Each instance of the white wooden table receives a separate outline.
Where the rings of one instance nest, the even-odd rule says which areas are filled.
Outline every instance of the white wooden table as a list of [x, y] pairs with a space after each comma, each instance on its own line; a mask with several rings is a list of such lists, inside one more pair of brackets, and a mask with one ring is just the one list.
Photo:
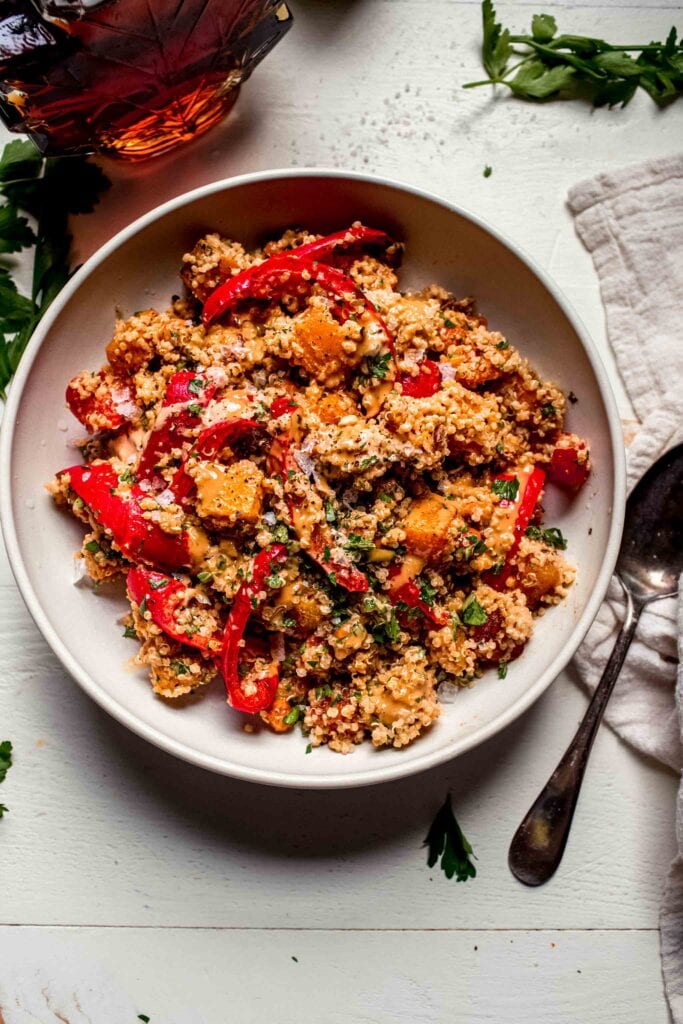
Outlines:
[[[148, 746], [107, 717], [66, 677], [22, 607], [3, 553], [0, 569], [0, 738], [12, 738], [17, 756], [0, 795], [12, 810], [0, 824], [0, 1021], [126, 1024], [146, 1013], [153, 1024], [350, 1022], [538, 1022], [545, 1024], [662, 1024], [668, 1020], [660, 975], [657, 923], [660, 889], [673, 849], [674, 777], [628, 750], [606, 727], [598, 737], [566, 857], [556, 879], [540, 890], [525, 890], [507, 872], [506, 851], [513, 830], [565, 745], [586, 703], [568, 671], [521, 720], [477, 750], [438, 770], [381, 788], [335, 793], [292, 792], [258, 787], [206, 774]], [[134, 168], [107, 167], [116, 182], [97, 213], [76, 226], [81, 259], [139, 213], [192, 186], [245, 170], [307, 164], [376, 171], [427, 187], [491, 219], [553, 274], [588, 325], [610, 366], [596, 278], [563, 204], [568, 187], [586, 175], [675, 150], [683, 138], [683, 103], [662, 113], [642, 94], [624, 111], [592, 110], [577, 103], [532, 106], [459, 85], [479, 76], [480, 4], [439, 0], [292, 0], [297, 25], [251, 80], [231, 121], [170, 161]], [[546, 4], [500, 3], [502, 19], [521, 29], [539, 8], [555, 11], [563, 29], [629, 42], [662, 37], [682, 14], [675, 0]], [[479, 856], [477, 880], [461, 886], [428, 869], [420, 845], [435, 808], [450, 787], [459, 817]], [[614, 382], [625, 419], [631, 412], [613, 370]]]

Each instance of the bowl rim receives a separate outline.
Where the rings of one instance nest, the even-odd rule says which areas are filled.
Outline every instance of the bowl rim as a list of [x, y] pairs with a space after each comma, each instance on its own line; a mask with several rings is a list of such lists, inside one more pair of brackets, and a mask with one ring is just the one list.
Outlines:
[[[616, 562], [623, 528], [626, 493], [625, 453], [618, 410], [604, 364], [585, 325], [550, 276], [511, 239], [476, 214], [429, 191], [385, 176], [323, 167], [283, 168], [245, 173], [205, 184], [175, 197], [146, 212], [106, 241], [77, 271], [54, 300], [29, 341], [9, 390], [0, 433], [0, 522], [12, 571], [23, 600], [34, 622], [65, 669], [98, 705], [130, 730], [161, 749], [189, 763], [226, 776], [257, 783], [298, 789], [345, 789], [388, 782], [433, 768], [475, 747], [510, 725], [541, 696], [572, 658], [596, 616], [605, 595]], [[77, 662], [47, 618], [29, 580], [18, 541], [12, 507], [10, 467], [18, 410], [34, 361], [58, 316], [91, 273], [124, 243], [156, 221], [198, 199], [245, 185], [284, 178], [335, 178], [379, 185], [417, 196], [461, 216], [489, 234], [521, 260], [542, 283], [568, 319], [583, 346], [598, 385], [608, 421], [614, 476], [609, 534], [595, 586], [563, 649], [512, 706], [472, 733], [432, 751], [397, 764], [339, 774], [298, 775], [292, 772], [250, 767], [195, 750], [142, 721], [116, 701]]]

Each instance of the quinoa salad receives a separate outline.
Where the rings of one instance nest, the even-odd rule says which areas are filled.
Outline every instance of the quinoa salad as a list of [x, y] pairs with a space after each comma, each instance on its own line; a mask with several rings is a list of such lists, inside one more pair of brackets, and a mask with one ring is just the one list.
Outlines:
[[576, 493], [591, 472], [587, 443], [563, 428], [567, 398], [555, 384], [542, 379], [504, 336], [490, 327], [472, 298], [454, 295], [437, 283], [412, 294], [399, 289], [402, 246], [383, 232], [357, 223], [326, 237], [295, 229], [255, 250], [211, 232], [182, 257], [183, 292], [164, 313], [147, 308], [117, 322], [102, 369], [82, 372], [67, 385], [67, 404], [89, 435], [78, 443], [84, 462], [60, 471], [48, 486], [57, 505], [69, 509], [87, 528], [78, 558], [95, 586], [121, 581], [131, 607], [122, 624], [158, 696], [182, 704], [217, 677], [230, 706], [243, 714], [246, 732], [302, 730], [308, 750], [322, 745], [345, 754], [367, 739], [376, 747], [404, 747], [434, 725], [441, 711], [440, 692], [470, 686], [488, 669], [504, 680], [508, 665], [522, 654], [538, 615], [563, 600], [574, 576], [561, 531], [543, 523], [543, 488], [555, 485]]

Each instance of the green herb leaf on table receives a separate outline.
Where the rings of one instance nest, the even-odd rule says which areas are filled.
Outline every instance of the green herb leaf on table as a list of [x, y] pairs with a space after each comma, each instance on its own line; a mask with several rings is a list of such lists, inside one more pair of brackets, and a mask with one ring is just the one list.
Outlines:
[[[33, 247], [33, 268], [31, 296], [19, 293], [12, 275], [12, 263], [0, 262], [0, 398], [4, 395], [30, 337], [49, 305], [71, 276], [70, 261], [71, 239], [68, 229], [69, 215], [91, 212], [109, 183], [100, 168], [81, 157], [43, 159], [30, 141], [15, 140], [5, 146], [0, 155], [0, 194], [6, 202], [0, 206], [0, 257]], [[35, 231], [29, 223], [26, 214], [35, 220]]]
[[465, 88], [501, 84], [507, 86], [516, 97], [533, 101], [583, 97], [592, 101], [594, 106], [626, 106], [639, 87], [646, 91], [658, 105], [665, 106], [683, 94], [683, 38], [679, 38], [676, 26], [672, 28], [665, 42], [653, 42], [633, 45], [613, 44], [599, 38], [558, 33], [555, 19], [549, 14], [534, 14], [530, 34], [513, 34], [499, 23], [491, 0], [482, 0], [483, 35], [481, 53], [483, 65], [489, 77], [485, 80], [466, 83]]
[[[12, 743], [8, 740], [0, 742], [0, 784], [4, 781], [7, 773], [12, 765]], [[0, 819], [9, 811], [6, 805], [0, 803]]]
[[457, 881], [465, 881], [476, 876], [476, 868], [471, 858], [477, 859], [470, 844], [464, 835], [454, 815], [449, 794], [436, 815], [423, 845], [428, 846], [428, 866], [433, 867], [440, 858], [440, 866], [447, 878], [451, 879], [455, 875]]

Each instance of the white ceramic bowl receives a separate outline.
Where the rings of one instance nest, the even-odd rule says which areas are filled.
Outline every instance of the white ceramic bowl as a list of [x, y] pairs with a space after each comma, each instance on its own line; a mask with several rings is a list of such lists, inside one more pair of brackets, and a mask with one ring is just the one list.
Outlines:
[[[502, 729], [535, 701], [570, 659], [599, 609], [615, 562], [623, 520], [624, 472], [620, 424], [605, 372], [583, 326], [552, 282], [511, 244], [479, 219], [422, 191], [368, 176], [316, 170], [288, 170], [248, 175], [208, 185], [168, 202], [119, 233], [86, 263], [56, 300], [33, 337], [12, 386], [2, 429], [0, 494], [3, 530], [15, 577], [34, 620], [67, 670], [92, 698], [128, 728], [175, 755], [215, 771], [258, 782], [306, 788], [346, 787], [380, 782], [417, 772], [454, 757]], [[126, 667], [133, 651], [117, 621], [126, 608], [124, 596], [100, 595], [73, 585], [73, 552], [81, 544], [82, 526], [56, 510], [43, 487], [56, 470], [77, 460], [69, 443], [83, 432], [64, 406], [64, 385], [78, 370], [99, 367], [116, 317], [152, 305], [163, 308], [179, 287], [179, 257], [209, 228], [251, 244], [297, 223], [317, 231], [335, 230], [357, 219], [389, 231], [408, 245], [400, 283], [413, 289], [435, 280], [460, 295], [476, 295], [482, 311], [541, 372], [580, 398], [569, 410], [568, 427], [589, 439], [595, 471], [577, 499], [570, 501], [551, 487], [546, 497], [547, 522], [562, 527], [579, 574], [567, 600], [536, 622], [533, 638], [502, 682], [493, 671], [456, 697], [430, 732], [405, 750], [375, 750], [366, 743], [346, 758], [323, 748], [306, 757], [302, 735], [244, 734], [241, 717], [226, 707], [219, 682], [194, 704], [180, 708], [155, 697], [144, 677]]]

